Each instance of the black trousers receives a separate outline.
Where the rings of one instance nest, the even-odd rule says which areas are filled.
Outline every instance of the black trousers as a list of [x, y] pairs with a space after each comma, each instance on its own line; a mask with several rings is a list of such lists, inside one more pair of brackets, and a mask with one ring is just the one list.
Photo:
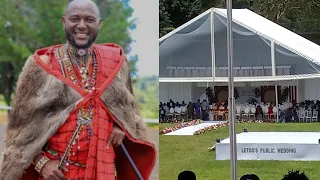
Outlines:
[[259, 114], [260, 116], [261, 114], [261, 118], [263, 118], [263, 112], [259, 113], [254, 114], [256, 115], [256, 120]]
[[202, 110], [202, 118], [203, 120], [207, 120], [208, 118], [207, 119], [208, 115], [207, 112], [204, 110]]
[[161, 120], [165, 120], [165, 114], [160, 114], [160, 116]]

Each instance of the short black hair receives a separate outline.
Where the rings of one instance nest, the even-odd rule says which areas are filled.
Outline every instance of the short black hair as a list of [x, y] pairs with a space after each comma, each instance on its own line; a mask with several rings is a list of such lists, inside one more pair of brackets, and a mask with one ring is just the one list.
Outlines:
[[196, 180], [196, 176], [194, 172], [186, 170], [187, 171], [182, 171], [178, 176], [178, 180]]
[[257, 175], [253, 174], [245, 174], [247, 175], [243, 175], [240, 179], [241, 180], [260, 180], [260, 179]]
[[300, 172], [299, 170], [292, 170], [290, 171], [289, 169], [288, 173], [283, 176], [282, 180], [309, 180], [309, 179], [304, 172]]

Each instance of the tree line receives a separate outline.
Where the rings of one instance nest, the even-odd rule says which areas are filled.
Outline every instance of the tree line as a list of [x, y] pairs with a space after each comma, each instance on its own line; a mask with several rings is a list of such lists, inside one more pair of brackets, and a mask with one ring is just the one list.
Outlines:
[[[320, 11], [320, 1], [308, 0], [233, 0], [233, 8], [238, 9], [247, 8], [260, 15], [284, 27], [313, 41], [320, 39], [320, 18], [317, 16]], [[212, 7], [221, 8], [226, 8], [226, 0], [159, 0], [159, 27], [159, 36], [161, 37], [195, 17]]]

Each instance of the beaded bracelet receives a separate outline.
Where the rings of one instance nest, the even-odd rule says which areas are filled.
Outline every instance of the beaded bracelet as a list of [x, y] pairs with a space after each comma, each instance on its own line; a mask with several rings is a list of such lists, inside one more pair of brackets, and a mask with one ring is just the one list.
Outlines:
[[[32, 162], [32, 165], [36, 166], [36, 163], [34, 162], [36, 157], [35, 157]], [[40, 154], [44, 156], [45, 155], [44, 152], [41, 152], [37, 155], [41, 155]]]
[[50, 159], [48, 158], [49, 157], [43, 156], [36, 165], [35, 168], [35, 169], [39, 174], [40, 172], [43, 167]]

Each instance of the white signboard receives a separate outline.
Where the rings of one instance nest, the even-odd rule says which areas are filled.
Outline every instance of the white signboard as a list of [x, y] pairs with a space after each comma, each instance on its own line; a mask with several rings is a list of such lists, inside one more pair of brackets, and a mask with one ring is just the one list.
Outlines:
[[[286, 137], [287, 141], [286, 142], [278, 142], [274, 139], [273, 143], [271, 142], [266, 143], [268, 138], [267, 134], [263, 137], [252, 137], [248, 136], [241, 138], [241, 135], [239, 138], [240, 143], [237, 143], [237, 160], [275, 160], [308, 161], [316, 161], [320, 160], [320, 144], [316, 141], [314, 143], [306, 142], [311, 139], [306, 137], [305, 138], [309, 139], [304, 143], [298, 141], [294, 142], [290, 138]], [[221, 143], [216, 143], [216, 160], [230, 160], [230, 146], [229, 141], [225, 142], [221, 141]], [[284, 136], [284, 137], [287, 135], [281, 135], [277, 137], [280, 139]], [[251, 141], [254, 139], [258, 140], [255, 142]], [[244, 143], [245, 139], [247, 139], [247, 143]], [[313, 139], [316, 140], [317, 139], [313, 136]], [[239, 135], [238, 133], [237, 139]]]
[[[300, 144], [281, 144], [283, 145], [275, 144], [255, 144], [249, 143], [251, 144], [237, 144], [237, 159], [240, 160], [296, 160], [315, 161], [320, 160], [320, 145]], [[230, 160], [230, 153], [229, 144], [216, 144], [216, 160]]]

